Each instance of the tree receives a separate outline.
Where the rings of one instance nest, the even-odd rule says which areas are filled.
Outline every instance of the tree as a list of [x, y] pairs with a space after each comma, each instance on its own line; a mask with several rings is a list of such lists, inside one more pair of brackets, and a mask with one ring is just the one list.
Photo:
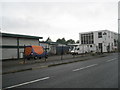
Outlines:
[[66, 42], [65, 38], [60, 39], [60, 38], [56, 40], [56, 42], [62, 44], [66, 44]]
[[46, 41], [47, 42], [52, 42], [52, 41], [49, 36]]
[[76, 43], [79, 43], [79, 40], [77, 40]]
[[65, 38], [62, 38], [62, 44], [66, 44], [66, 42]]
[[72, 39], [70, 39], [65, 42], [68, 44], [74, 44], [76, 42]]
[[70, 39], [66, 41], [65, 38], [60, 39], [59, 37], [56, 41], [57, 43], [64, 44], [75, 44], [75, 41], [72, 39]]
[[56, 41], [57, 43], [61, 43], [61, 39], [59, 37]]

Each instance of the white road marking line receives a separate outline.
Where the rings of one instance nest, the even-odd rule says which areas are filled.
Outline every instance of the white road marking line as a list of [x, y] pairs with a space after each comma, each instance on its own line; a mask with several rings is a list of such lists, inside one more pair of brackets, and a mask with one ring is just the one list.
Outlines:
[[115, 59], [108, 60], [105, 62], [109, 62], [117, 59], [118, 58], [113, 58]]
[[91, 67], [98, 65], [99, 64], [94, 64], [84, 67], [72, 70], [75, 71], [76, 71], [84, 69]]
[[4, 89], [8, 89], [12, 88], [17, 87], [28, 84], [33, 83], [44, 80], [49, 79], [51, 77], [46, 77], [44, 78], [43, 78], [31, 81], [19, 84], [8, 87], [4, 88]]

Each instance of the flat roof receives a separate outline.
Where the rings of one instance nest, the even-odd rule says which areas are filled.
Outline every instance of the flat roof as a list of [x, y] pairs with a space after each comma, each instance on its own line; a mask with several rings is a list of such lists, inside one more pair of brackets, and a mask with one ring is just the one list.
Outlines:
[[60, 43], [54, 42], [49, 42], [43, 41], [39, 41], [39, 43], [44, 43], [53, 45], [58, 44]]
[[5, 33], [1, 33], [2, 35], [2, 37], [11, 37], [20, 38], [24, 38], [37, 39], [43, 39], [43, 37], [34, 36], [26, 35], [17, 34]]
[[107, 31], [117, 34], [119, 33], [112, 31], [105, 29], [107, 30], [102, 30], [94, 31], [82, 32], [78, 33], [81, 34], [86, 34], [88, 33], [99, 32]]

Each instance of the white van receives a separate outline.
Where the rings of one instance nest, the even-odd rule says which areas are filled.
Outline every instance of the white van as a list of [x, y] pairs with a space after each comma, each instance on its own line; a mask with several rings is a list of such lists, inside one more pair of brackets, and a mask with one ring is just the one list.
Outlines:
[[71, 50], [71, 54], [74, 54], [72, 55], [76, 54], [80, 54], [92, 52], [95, 53], [96, 51], [96, 46], [91, 44], [92, 45], [80, 45], [76, 46]]

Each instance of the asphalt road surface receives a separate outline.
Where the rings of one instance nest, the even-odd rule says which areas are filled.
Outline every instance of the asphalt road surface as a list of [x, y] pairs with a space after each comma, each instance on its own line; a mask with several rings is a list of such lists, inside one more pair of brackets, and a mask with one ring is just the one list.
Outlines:
[[21, 72], [9, 74], [3, 75], [3, 89], [16, 88], [118, 88], [118, 54], [114, 53], [107, 56], [85, 61], [77, 62], [69, 64], [67, 64], [51, 67], [40, 69], [28, 71]]

